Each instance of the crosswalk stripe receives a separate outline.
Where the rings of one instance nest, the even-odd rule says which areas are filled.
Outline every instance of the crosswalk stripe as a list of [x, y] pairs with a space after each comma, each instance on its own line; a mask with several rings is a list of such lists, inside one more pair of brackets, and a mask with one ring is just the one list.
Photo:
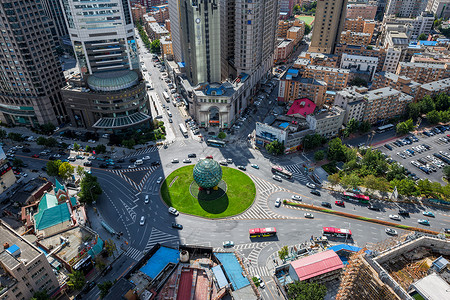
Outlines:
[[271, 277], [270, 272], [267, 267], [255, 267], [252, 266], [248, 267], [248, 272], [252, 275], [258, 275], [262, 277]]
[[139, 261], [144, 255], [141, 251], [132, 247], [129, 247], [126, 252], [125, 255], [137, 261]]
[[[153, 171], [157, 169], [160, 166], [151, 166], [147, 167], [141, 167], [132, 169], [116, 170], [106, 170], [117, 175], [123, 179], [136, 189], [138, 191], [142, 191], [144, 185], [149, 176], [151, 175]], [[138, 184], [137, 184], [127, 176], [123, 173], [133, 172], [135, 171], [148, 171], [141, 180]]]
[[168, 233], [163, 232], [153, 227], [152, 226], [152, 231], [150, 237], [144, 250], [144, 252], [145, 252], [149, 251], [152, 247], [158, 243], [162, 244], [167, 243], [179, 243], [179, 237]]

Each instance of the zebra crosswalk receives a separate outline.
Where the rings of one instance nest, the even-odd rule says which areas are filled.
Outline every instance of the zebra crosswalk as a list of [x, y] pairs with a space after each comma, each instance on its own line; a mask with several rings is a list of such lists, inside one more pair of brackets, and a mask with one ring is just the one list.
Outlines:
[[270, 195], [275, 192], [282, 191], [287, 191], [286, 189], [279, 186], [273, 184], [267, 181], [252, 175], [249, 175], [256, 184], [258, 193], [255, 202], [253, 206], [243, 213], [237, 216], [232, 217], [228, 218], [232, 220], [243, 219], [288, 219], [288, 217], [275, 213], [271, 210], [269, 208], [267, 204], [267, 200]]
[[310, 182], [310, 179], [304, 173], [304, 167], [299, 164], [292, 164], [294, 165], [289, 165], [283, 166], [284, 168], [292, 173], [294, 179], [300, 181], [304, 183]]
[[161, 244], [179, 245], [180, 241], [180, 237], [167, 233], [163, 232], [153, 227], [151, 233], [150, 237], [144, 249], [144, 252], [148, 252], [152, 247], [158, 243]]
[[220, 248], [222, 247], [214, 248], [213, 251], [216, 252], [227, 252], [235, 250], [236, 251], [251, 249], [257, 248], [258, 247], [262, 247], [261, 249], [272, 243], [273, 242], [253, 242], [255, 243], [250, 243], [235, 245], [234, 247], [230, 248]]
[[125, 159], [130, 157], [137, 156], [144, 154], [150, 153], [158, 151], [158, 152], [164, 147], [161, 145], [157, 146], [154, 146], [142, 149], [140, 149], [127, 155], [122, 157], [123, 158]]
[[[106, 170], [117, 175], [123, 179], [127, 182], [138, 191], [142, 191], [144, 185], [146, 181], [153, 171], [157, 169], [159, 167], [157, 166], [150, 166], [146, 167], [140, 167], [131, 169], [115, 170]], [[147, 172], [144, 176], [139, 183], [137, 183], [126, 175], [126, 173], [134, 172], [138, 172], [139, 171], [147, 171]]]
[[125, 253], [125, 255], [137, 261], [141, 260], [143, 258], [144, 254], [143, 252], [135, 248], [130, 246]]
[[247, 268], [249, 274], [253, 276], [258, 275], [261, 277], [265, 276], [266, 277], [270, 277], [271, 275], [271, 273], [268, 268], [264, 266], [259, 267], [255, 267], [251, 266]]

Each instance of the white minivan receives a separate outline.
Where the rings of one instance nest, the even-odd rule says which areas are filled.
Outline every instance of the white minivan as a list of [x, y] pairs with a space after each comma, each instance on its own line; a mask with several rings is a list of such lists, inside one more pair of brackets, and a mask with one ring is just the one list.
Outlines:
[[137, 160], [136, 159], [135, 164], [136, 166], [141, 165], [143, 164], [143, 160], [141, 159]]

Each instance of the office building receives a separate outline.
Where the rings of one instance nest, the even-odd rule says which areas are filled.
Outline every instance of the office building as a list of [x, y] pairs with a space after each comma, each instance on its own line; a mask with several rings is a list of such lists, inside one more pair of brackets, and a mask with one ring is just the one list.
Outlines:
[[0, 107], [0, 121], [8, 125], [29, 126], [34, 127], [40, 124], [51, 123], [56, 125], [67, 122], [66, 113], [60, 92], [61, 87], [65, 84], [64, 76], [54, 48], [55, 45], [49, 22], [42, 5], [33, 1], [21, 2], [6, 0], [1, 2], [0, 9], [0, 42], [2, 49], [0, 56]]
[[29, 299], [33, 297], [34, 292], [41, 291], [46, 291], [51, 297], [58, 293], [59, 283], [46, 257], [45, 253], [32, 244], [24, 237], [0, 220], [0, 280], [1, 282], [0, 299], [12, 299], [16, 300]]
[[145, 83], [139, 69], [139, 61], [130, 6], [127, 1], [113, 0], [101, 5], [91, 2], [81, 4], [75, 0], [63, 1], [66, 20], [81, 74], [74, 74], [68, 81], [69, 85], [63, 89], [64, 101], [72, 122], [74, 126], [118, 132], [136, 126], [147, 126], [151, 119], [148, 98], [145, 88]]
[[450, 77], [450, 72], [447, 64], [436, 64], [420, 63], [404, 62], [400, 62], [397, 68], [396, 74], [404, 76], [410, 78], [418, 83], [423, 84], [431, 82], [436, 81]]
[[427, 11], [428, 11], [432, 13], [439, 19], [439, 18], [448, 19], [450, 16], [450, 0], [429, 0], [427, 6]]
[[42, 3], [45, 11], [52, 24], [51, 29], [52, 33], [53, 33], [57, 40], [57, 44], [62, 44], [63, 42], [70, 43], [70, 39], [68, 36], [68, 31], [63, 12], [60, 0], [43, 0]]
[[169, 17], [171, 25], [170, 28], [174, 58], [176, 62], [183, 62], [184, 60], [181, 48], [180, 23], [180, 19], [179, 0], [168, 0]]
[[216, 83], [221, 82], [221, 61], [220, 56], [221, 52], [220, 33], [220, 15], [218, 3], [214, 0], [208, 0], [192, 1], [184, 0], [180, 2], [181, 17], [180, 21], [182, 49], [185, 64], [186, 74], [189, 81], [194, 86], [205, 82]]
[[388, 0], [385, 11], [385, 16], [394, 15], [401, 17], [406, 17], [410, 18], [415, 17], [419, 15], [426, 10], [427, 5], [429, 0]]
[[347, 0], [333, 0], [329, 1], [318, 1], [317, 4], [315, 19], [311, 42], [309, 49], [310, 52], [317, 52], [329, 54], [334, 53], [335, 45], [339, 43], [340, 35], [343, 30], [346, 13]]

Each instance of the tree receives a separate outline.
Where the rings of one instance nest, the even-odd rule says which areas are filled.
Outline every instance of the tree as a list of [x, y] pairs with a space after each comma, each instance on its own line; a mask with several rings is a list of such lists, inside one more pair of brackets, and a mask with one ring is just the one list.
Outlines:
[[266, 144], [266, 149], [270, 154], [275, 155], [279, 155], [284, 153], [285, 148], [284, 143], [280, 143], [278, 140], [274, 140], [274, 141], [267, 145]]
[[364, 133], [368, 132], [371, 128], [371, 124], [367, 121], [364, 121], [360, 123], [360, 127], [359, 128], [360, 132]]
[[355, 133], [358, 129], [360, 125], [358, 121], [353, 118], [346, 124], [346, 129], [351, 133]]
[[415, 103], [409, 103], [406, 110], [407, 117], [413, 119], [413, 120], [417, 120], [417, 119], [420, 115], [420, 104], [417, 102], [413, 102]]
[[56, 128], [57, 127], [53, 124], [51, 123], [47, 123], [45, 124], [44, 124], [40, 126], [40, 130], [45, 134], [48, 135], [54, 132]]
[[305, 33], [304, 34], [305, 36], [309, 34], [311, 31], [312, 30], [310, 25], [305, 23]]
[[105, 281], [105, 282], [97, 284], [98, 287], [100, 291], [100, 298], [103, 299], [109, 292], [109, 291], [113, 285], [114, 284], [110, 281]]
[[384, 177], [380, 177], [378, 178], [377, 179], [377, 185], [376, 189], [383, 193], [386, 193], [389, 189], [389, 182]]
[[302, 144], [304, 149], [307, 150], [313, 149], [318, 147], [322, 145], [326, 142], [326, 138], [318, 134], [315, 134], [311, 135], [306, 135], [303, 139]]
[[3, 142], [3, 138], [4, 140], [7, 136], [7, 134], [5, 130], [1, 129], [0, 130], [0, 138]]
[[418, 40], [427, 40], [428, 38], [427, 34], [423, 33], [418, 36]]
[[448, 110], [450, 107], [450, 97], [444, 93], [441, 93], [435, 97], [435, 104], [436, 110], [441, 111]]
[[12, 160], [13, 167], [19, 168], [23, 166], [23, 161], [21, 160], [22, 159], [14, 158], [13, 162]]
[[25, 140], [24, 139], [22, 135], [22, 134], [11, 132], [10, 132], [7, 137], [12, 140], [17, 142], [21, 142]]
[[77, 152], [80, 150], [80, 145], [78, 143], [74, 142], [73, 146], [73, 150]]
[[132, 149], [134, 147], [136, 143], [134, 139], [124, 140], [126, 139], [123, 139], [121, 144], [125, 147], [129, 149]]
[[435, 110], [434, 110], [427, 113], [427, 117], [428, 121], [432, 124], [436, 124], [440, 122], [441, 120], [439, 112]]
[[68, 162], [64, 162], [59, 166], [58, 173], [58, 174], [62, 179], [67, 180], [74, 172], [74, 167]]
[[110, 239], [105, 241], [105, 252], [106, 252], [108, 256], [112, 256], [116, 250], [116, 246], [113, 240]]
[[359, 176], [355, 173], [351, 173], [350, 175], [346, 175], [342, 178], [341, 183], [343, 186], [353, 188], [357, 188], [360, 182], [360, 180]]
[[409, 119], [404, 122], [401, 122], [397, 124], [396, 129], [397, 133], [402, 134], [406, 134], [413, 130], [414, 128], [414, 124], [412, 119]]
[[[299, 5], [295, 5], [293, 8], [293, 15], [297, 15], [301, 14], [301, 9]], [[306, 33], [304, 34], [307, 35]], [[305, 25], [307, 25], [306, 23]], [[306, 27], [305, 30], [306, 31]]]
[[161, 51], [160, 46], [160, 40], [158, 39], [156, 39], [151, 42], [150, 47], [151, 52], [156, 54], [160, 54]]
[[288, 296], [289, 300], [323, 300], [326, 294], [327, 290], [326, 286], [324, 284], [314, 283], [310, 283], [303, 281], [296, 281], [288, 285]]
[[423, 114], [425, 114], [434, 110], [435, 110], [435, 104], [432, 98], [428, 95], [427, 95], [419, 102], [420, 112]]
[[77, 166], [76, 168], [76, 172], [79, 177], [83, 177], [85, 173], [85, 169], [81, 166]]
[[50, 298], [47, 293], [47, 290], [40, 290], [42, 291], [38, 291], [34, 292], [33, 297], [32, 296], [31, 300], [49, 300]]
[[58, 143], [56, 139], [52, 137], [51, 137], [47, 139], [46, 142], [46, 146], [51, 147], [55, 147]]
[[325, 152], [322, 150], [318, 150], [320, 151], [316, 151], [314, 154], [314, 158], [316, 161], [320, 161], [324, 159], [325, 157]]
[[48, 161], [46, 165], [47, 174], [50, 176], [57, 176], [59, 173], [59, 169], [62, 163], [62, 161], [61, 160], [57, 160], [55, 161]]
[[289, 254], [288, 250], [288, 246], [284, 246], [278, 251], [278, 255], [280, 259], [284, 261], [285, 259], [288, 255]]
[[350, 86], [362, 86], [366, 87], [368, 86], [368, 82], [365, 80], [359, 77], [355, 77], [354, 79], [349, 82]]
[[440, 122], [446, 123], [450, 121], [450, 111], [446, 110], [442, 111], [440, 111], [438, 112], [439, 116]]
[[450, 177], [450, 166], [445, 166], [443, 169], [443, 173], [446, 178], [449, 179]]
[[372, 174], [367, 176], [364, 179], [364, 184], [367, 189], [372, 190], [376, 190], [378, 186], [378, 182], [376, 177]]
[[105, 153], [106, 151], [106, 146], [102, 144], [100, 144], [95, 147], [96, 154], [98, 154]]
[[78, 291], [82, 289], [85, 283], [85, 278], [84, 274], [80, 271], [75, 271], [68, 275], [69, 276], [69, 280], [67, 283], [70, 289], [73, 290], [78, 290]]
[[256, 277], [252, 277], [252, 281], [253, 281], [256, 287], [259, 287], [260, 283], [259, 279]]
[[327, 179], [328, 181], [333, 187], [338, 185], [340, 182], [340, 178], [338, 173], [333, 174], [329, 175]]
[[328, 143], [328, 151], [327, 155], [329, 160], [332, 160], [341, 161], [345, 160], [345, 154], [344, 150], [345, 146], [343, 146], [341, 139], [337, 138], [335, 138]]
[[220, 133], [219, 131], [218, 138], [221, 139], [225, 139], [226, 137], [226, 133], [222, 131]]
[[85, 203], [92, 203], [93, 201], [97, 201], [98, 197], [102, 192], [100, 185], [97, 181], [97, 177], [90, 174], [86, 173], [84, 177], [82, 179], [80, 183], [80, 187], [79, 198], [80, 202]]
[[417, 187], [420, 194], [429, 195], [433, 192], [431, 191], [433, 191], [431, 182], [427, 179], [423, 180], [419, 180], [417, 183]]
[[40, 145], [45, 146], [47, 143], [47, 139], [45, 137], [39, 136], [36, 141], [37, 144]]

